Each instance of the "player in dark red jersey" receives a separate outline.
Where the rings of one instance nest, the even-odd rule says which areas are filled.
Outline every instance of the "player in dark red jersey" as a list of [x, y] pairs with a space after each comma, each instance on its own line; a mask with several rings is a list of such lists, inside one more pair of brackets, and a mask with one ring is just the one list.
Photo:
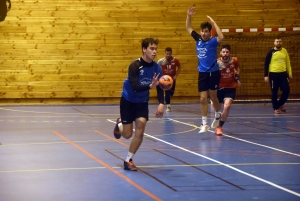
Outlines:
[[170, 102], [171, 104], [171, 98], [174, 94], [176, 85], [176, 81], [179, 74], [181, 70], [181, 66], [179, 61], [176, 57], [172, 56], [172, 49], [171, 47], [167, 47], [165, 50], [165, 57], [162, 58], [158, 60], [158, 64], [161, 66], [163, 75], [168, 75], [172, 77], [173, 79], [173, 85], [171, 89], [165, 91], [165, 103], [167, 104], [167, 108], [166, 111], [169, 112], [171, 111], [171, 107]]
[[224, 107], [219, 124], [219, 125], [215, 130], [215, 134], [219, 135], [223, 134], [222, 130], [222, 126], [223, 126], [229, 114], [230, 108], [232, 103], [233, 103], [236, 93], [236, 85], [240, 86], [242, 84], [239, 80], [240, 69], [237, 57], [231, 57], [230, 54], [230, 45], [226, 44], [224, 46], [223, 44], [220, 53], [221, 57], [217, 59], [217, 63], [218, 63], [221, 76], [219, 85], [218, 87], [217, 96], [220, 103], [224, 103]]

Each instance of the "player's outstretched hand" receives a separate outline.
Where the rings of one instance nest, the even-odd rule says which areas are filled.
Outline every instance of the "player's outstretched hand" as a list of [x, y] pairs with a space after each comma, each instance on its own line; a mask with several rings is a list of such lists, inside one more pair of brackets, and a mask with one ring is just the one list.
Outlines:
[[156, 87], [159, 83], [159, 79], [158, 78], [160, 74], [159, 72], [156, 76], [156, 72], [153, 77], [152, 82], [150, 85], [150, 88], [152, 88]]
[[189, 7], [188, 12], [187, 10], [187, 15], [191, 16], [195, 14], [196, 12], [195, 11], [195, 7]]
[[159, 82], [158, 78], [160, 74], [159, 72], [156, 76], [156, 73], [155, 73], [152, 80], [152, 85], [156, 86], [160, 83]]

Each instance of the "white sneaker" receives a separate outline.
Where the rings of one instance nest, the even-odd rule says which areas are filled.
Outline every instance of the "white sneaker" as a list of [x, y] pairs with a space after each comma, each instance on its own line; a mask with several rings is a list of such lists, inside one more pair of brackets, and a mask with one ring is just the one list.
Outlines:
[[203, 133], [209, 130], [210, 128], [207, 124], [206, 125], [202, 125], [201, 124], [199, 133]]
[[220, 115], [218, 119], [214, 118], [214, 119], [211, 125], [212, 128], [215, 128], [219, 126], [219, 124], [222, 114], [223, 113], [219, 112]]
[[168, 105], [167, 106], [166, 112], [170, 112], [171, 111], [171, 107], [172, 106]]

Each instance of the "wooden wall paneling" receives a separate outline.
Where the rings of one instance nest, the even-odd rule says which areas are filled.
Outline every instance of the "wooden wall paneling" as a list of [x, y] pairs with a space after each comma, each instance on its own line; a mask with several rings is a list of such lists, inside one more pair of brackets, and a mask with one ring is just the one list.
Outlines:
[[[212, 0], [204, 0], [200, 2], [188, 1], [168, 1], [146, 0], [137, 1], [101, 0], [97, 1], [81, 0], [24, 1], [20, 0], [13, 0], [12, 8], [8, 13], [6, 20], [0, 24], [0, 98], [0, 102], [7, 103], [28, 103], [32, 102], [43, 103], [72, 102], [83, 103], [103, 101], [104, 103], [117, 102], [122, 88], [122, 82], [126, 78], [129, 62], [141, 56], [140, 39], [147, 37], [157, 37], [160, 41], [156, 60], [164, 56], [164, 48], [168, 46], [173, 47], [173, 53], [180, 61], [182, 65], [182, 71], [178, 79], [178, 83], [174, 99], [179, 102], [190, 100], [199, 100], [199, 95], [197, 91], [197, 59], [195, 53], [195, 44], [192, 38], [185, 30], [186, 9], [192, 5], [196, 6], [196, 14], [192, 19], [193, 28], [199, 32], [200, 23], [207, 20], [206, 15], [212, 16], [221, 28], [294, 27], [300, 26], [299, 7], [299, 1], [263, 0], [242, 1], [228, 0], [224, 1]], [[254, 89], [262, 86], [265, 93], [269, 93], [268, 88], [261, 79], [263, 60], [253, 63], [249, 57], [244, 51], [245, 47], [235, 47], [242, 44], [231, 40], [234, 51], [244, 67], [252, 69], [257, 73], [240, 74], [244, 82], [242, 88], [238, 89], [238, 93], [249, 97], [259, 95]], [[267, 50], [258, 48], [253, 44], [245, 44], [253, 57], [265, 55]], [[151, 89], [151, 101], [155, 101], [156, 91]], [[299, 62], [297, 55], [292, 57], [293, 62]], [[291, 83], [291, 91], [295, 91], [295, 84]], [[290, 52], [296, 52], [300, 50], [294, 48]], [[296, 78], [296, 85], [300, 82]]]

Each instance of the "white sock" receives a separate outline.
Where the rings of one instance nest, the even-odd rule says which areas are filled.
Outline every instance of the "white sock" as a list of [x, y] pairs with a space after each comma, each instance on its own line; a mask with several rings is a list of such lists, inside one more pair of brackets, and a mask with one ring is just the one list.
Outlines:
[[202, 116], [202, 125], [207, 125], [207, 116]]
[[129, 162], [129, 160], [133, 158], [134, 154], [130, 152], [129, 151], [127, 157], [125, 161], [128, 162]]
[[215, 110], [215, 118], [220, 118], [221, 115], [220, 112], [216, 112]]
[[120, 130], [120, 126], [122, 125], [122, 122], [121, 122], [119, 124], [118, 122], [118, 127]]

